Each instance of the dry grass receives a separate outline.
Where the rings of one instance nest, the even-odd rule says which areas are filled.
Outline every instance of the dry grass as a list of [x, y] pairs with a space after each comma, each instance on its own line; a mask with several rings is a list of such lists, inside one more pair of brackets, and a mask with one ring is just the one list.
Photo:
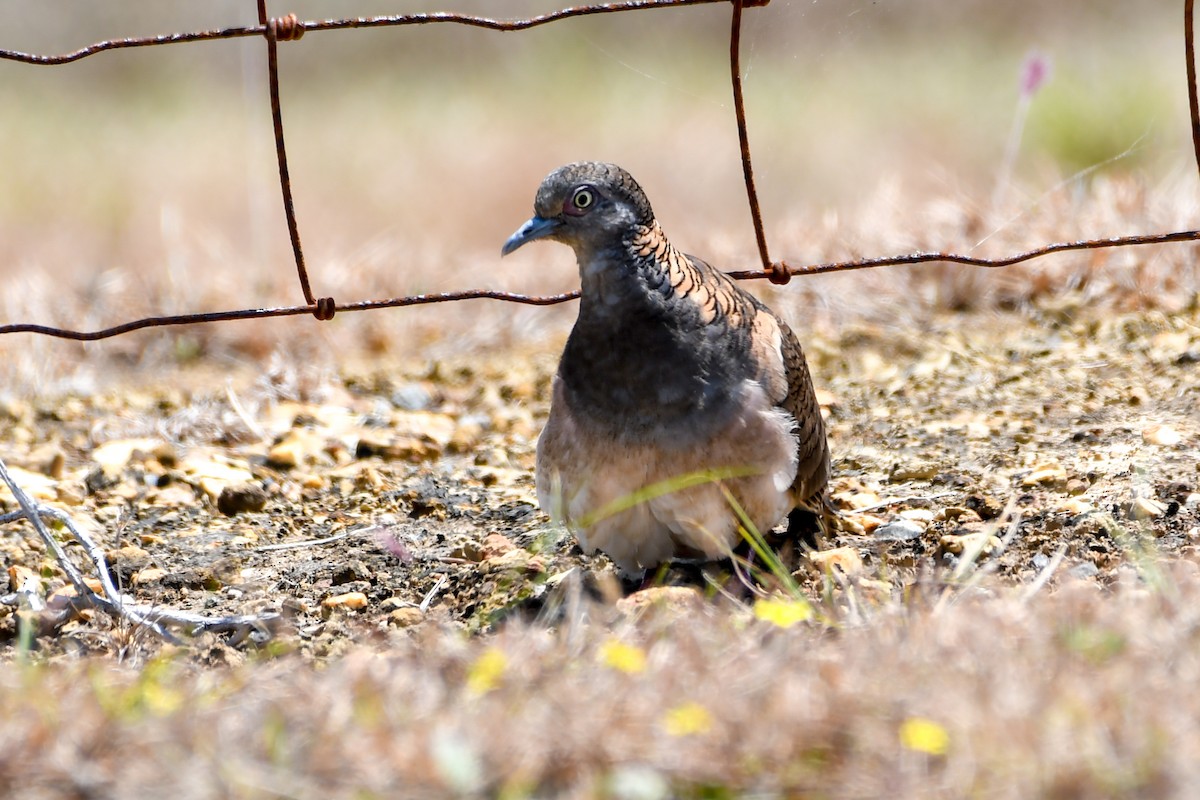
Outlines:
[[[287, 797], [460, 796], [684, 797], [783, 796], [866, 797], [1179, 797], [1200, 784], [1200, 709], [1190, 689], [1200, 677], [1195, 651], [1200, 642], [1200, 579], [1193, 564], [1174, 563], [1153, 590], [1131, 575], [1109, 592], [1081, 582], [1026, 603], [1009, 587], [967, 591], [928, 584], [905, 599], [859, 600], [860, 618], [835, 609], [830, 624], [803, 623], [785, 630], [742, 611], [695, 607], [629, 621], [592, 606], [554, 630], [515, 626], [486, 639], [466, 639], [455, 630], [427, 630], [418, 639], [370, 637], [349, 656], [320, 668], [285, 658], [229, 671], [196, 669], [165, 654], [136, 671], [88, 662], [14, 667], [0, 672], [0, 780], [26, 797], [71, 796]], [[641, 650], [645, 665], [612, 654], [613, 640]]]

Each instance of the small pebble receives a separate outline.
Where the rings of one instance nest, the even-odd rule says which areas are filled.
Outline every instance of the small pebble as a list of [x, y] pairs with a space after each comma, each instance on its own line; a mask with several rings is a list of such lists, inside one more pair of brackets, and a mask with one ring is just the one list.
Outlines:
[[1085, 500], [1077, 497], [1071, 497], [1064, 500], [1055, 506], [1055, 510], [1075, 515], [1085, 514], [1095, 510], [1093, 505]]
[[856, 549], [849, 546], [809, 553], [808, 557], [811, 563], [824, 570], [838, 569], [846, 575], [856, 574], [862, 571], [864, 567], [862, 560]]
[[371, 581], [374, 577], [372, 571], [362, 560], [352, 559], [341, 564], [335, 569], [331, 578], [333, 585], [341, 585], [357, 581]]
[[943, 470], [940, 464], [929, 461], [918, 461], [902, 464], [897, 464], [892, 467], [889, 477], [889, 481], [894, 482], [911, 481], [915, 480], [922, 481], [930, 480]]
[[267, 456], [267, 462], [271, 465], [278, 468], [293, 468], [303, 463], [311, 448], [307, 447], [303, 437], [289, 433], [286, 437], [272, 447]]
[[132, 576], [132, 582], [137, 585], [142, 585], [160, 582], [168, 574], [165, 569], [150, 567], [139, 571]]
[[36, 579], [36, 574], [30, 569], [21, 565], [12, 565], [8, 569], [9, 590], [13, 592], [20, 591], [27, 583]]
[[424, 617], [423, 613], [417, 608], [409, 607], [401, 607], [393, 610], [388, 614], [389, 624], [393, 626], [405, 628], [414, 626], [422, 621]]
[[969, 508], [975, 511], [982, 519], [987, 520], [996, 518], [1003, 512], [1004, 508], [1003, 504], [996, 498], [986, 495], [977, 494], [967, 497], [965, 505]]
[[912, 521], [903, 519], [897, 519], [877, 528], [874, 533], [876, 538], [882, 541], [912, 541], [920, 538], [924, 531], [924, 527]]
[[1138, 521], [1142, 521], [1159, 517], [1166, 513], [1168, 508], [1167, 505], [1153, 498], [1137, 497], [1130, 505], [1128, 511], [1129, 518]]
[[391, 403], [397, 408], [409, 411], [419, 411], [426, 410], [432, 402], [431, 393], [419, 383], [411, 382], [396, 388], [390, 398]]
[[1088, 488], [1087, 482], [1078, 478], [1071, 478], [1066, 485], [1066, 493], [1073, 496], [1084, 494]]
[[1060, 465], [1056, 463], [1044, 463], [1034, 467], [1031, 472], [1024, 477], [1021, 482], [1023, 486], [1050, 485], [1061, 484], [1065, 486], [1068, 478], [1067, 471]]
[[487, 534], [480, 546], [480, 559], [487, 559], [501, 556], [513, 550], [517, 549], [516, 545], [504, 535], [497, 533]]
[[1182, 442], [1182, 436], [1175, 429], [1170, 426], [1162, 424], [1155, 424], [1147, 427], [1142, 431], [1143, 441], [1149, 444], [1163, 446], [1175, 446]]
[[230, 485], [223, 488], [218, 496], [217, 503], [218, 511], [227, 516], [233, 516], [240, 513], [251, 512], [261, 512], [265, 507], [267, 500], [267, 494], [261, 486], [255, 483], [240, 483]]
[[1099, 568], [1092, 562], [1088, 561], [1084, 561], [1070, 568], [1066, 573], [1073, 578], [1082, 579], [1091, 578], [1099, 574]]
[[989, 555], [1001, 549], [1002, 543], [998, 536], [982, 531], [976, 533], [943, 535], [939, 541], [939, 547], [944, 552], [959, 555], [966, 553], [977, 553], [981, 555]]
[[141, 571], [150, 565], [151, 559], [149, 552], [135, 545], [127, 545], [116, 550], [112, 550], [106, 553], [109, 566], [114, 575], [123, 581], [130, 581], [134, 573]]
[[360, 609], [367, 607], [369, 603], [368, 599], [364, 593], [360, 592], [349, 592], [343, 594], [335, 595], [328, 597], [322, 601], [321, 605], [326, 608], [337, 608]]
[[956, 521], [961, 524], [964, 524], [982, 521], [980, 516], [975, 510], [968, 508], [955, 506], [951, 506], [942, 509], [936, 514], [935, 519]]
[[698, 590], [691, 587], [679, 586], [663, 586], [643, 589], [618, 600], [615, 607], [623, 614], [637, 614], [649, 608], [657, 608], [670, 612], [680, 612], [689, 610], [703, 603], [703, 597]]
[[874, 515], [849, 512], [840, 512], [840, 523], [846, 531], [856, 534], [868, 534], [875, 531], [884, 524], [884, 520]]

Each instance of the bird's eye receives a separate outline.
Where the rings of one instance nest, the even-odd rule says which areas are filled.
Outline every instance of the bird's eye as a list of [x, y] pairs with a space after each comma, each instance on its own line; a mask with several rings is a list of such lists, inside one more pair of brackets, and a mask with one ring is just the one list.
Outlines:
[[574, 208], [581, 211], [586, 210], [592, 206], [595, 200], [594, 193], [590, 188], [583, 187], [576, 190], [571, 201]]
[[575, 188], [571, 196], [563, 201], [562, 211], [565, 215], [573, 217], [580, 217], [588, 213], [597, 202], [598, 194], [592, 186], [582, 185]]

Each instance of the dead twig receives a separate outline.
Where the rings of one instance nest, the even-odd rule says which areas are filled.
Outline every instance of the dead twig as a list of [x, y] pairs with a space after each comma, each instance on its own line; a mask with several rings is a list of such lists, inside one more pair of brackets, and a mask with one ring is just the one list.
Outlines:
[[847, 509], [847, 513], [865, 513], [894, 505], [909, 503], [913, 501], [929, 501], [955, 495], [955, 492], [941, 492], [941, 493], [918, 495], [912, 495], [886, 499], [874, 504], [859, 508]]
[[241, 403], [234, 390], [232, 384], [232, 379], [226, 382], [226, 397], [232, 409], [251, 434], [255, 437], [257, 441], [263, 441], [268, 437], [262, 429], [250, 416], [247, 411]]
[[80, 597], [96, 596], [80, 570], [68, 556], [58, 541], [45, 526], [42, 517], [51, 517], [67, 524], [68, 528], [97, 567], [98, 576], [105, 595], [97, 598], [105, 606], [110, 607], [115, 614], [128, 619], [136, 624], [146, 624], [158, 629], [154, 631], [169, 640], [174, 640], [173, 636], [136, 612], [126, 609], [120, 593], [112, 581], [103, 552], [87, 535], [78, 530], [64, 513], [35, 503], [10, 475], [4, 462], [0, 458], [0, 478], [8, 487], [20, 507], [20, 511], [0, 516], [0, 523], [10, 522], [23, 517], [28, 520], [60, 565]]
[[437, 594], [441, 591], [448, 581], [447, 575], [442, 574], [431, 589], [426, 594], [417, 608], [423, 613], [427, 612]]
[[[190, 632], [244, 632], [252, 630], [271, 631], [282, 618], [278, 613], [221, 617], [213, 617], [158, 607], [149, 608], [130, 602], [122, 595], [113, 582], [103, 550], [87, 533], [77, 527], [69, 515], [55, 508], [34, 502], [12, 477], [0, 459], [0, 478], [8, 487], [20, 507], [19, 511], [0, 515], [0, 524], [27, 519], [53, 555], [76, 591], [75, 606], [94, 608], [151, 631], [166, 641], [177, 644], [181, 641], [165, 628], [164, 624], [186, 629]], [[89, 586], [83, 574], [43, 523], [45, 518], [54, 519], [65, 527], [84, 550], [91, 561], [104, 593], [99, 595]]]
[[267, 545], [254, 548], [254, 552], [267, 552], [298, 549], [319, 546], [332, 543], [346, 539], [352, 535], [374, 530], [374, 526], [370, 527], [344, 531], [338, 534], [323, 538]]

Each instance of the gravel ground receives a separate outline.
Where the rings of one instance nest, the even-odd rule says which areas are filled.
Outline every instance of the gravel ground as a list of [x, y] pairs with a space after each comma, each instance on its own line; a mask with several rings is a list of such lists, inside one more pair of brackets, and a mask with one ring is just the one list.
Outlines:
[[[320, 659], [352, 647], [356, 631], [400, 632], [434, 622], [486, 633], [509, 617], [552, 619], [564, 586], [582, 578], [590, 596], [607, 603], [640, 587], [620, 585], [605, 557], [587, 557], [537, 509], [532, 482], [534, 443], [544, 417], [555, 352], [551, 349], [463, 361], [315, 377], [285, 367], [214, 393], [212, 375], [183, 372], [177, 381], [127, 387], [110, 395], [7, 402], [0, 452], [26, 490], [66, 511], [104, 545], [117, 583], [141, 603], [215, 615], [279, 612], [283, 617], [270, 646]], [[1192, 557], [1200, 534], [1195, 366], [1200, 354], [1196, 307], [1173, 313], [1094, 313], [1067, 298], [1019, 312], [932, 317], [918, 331], [860, 325], [807, 343], [835, 454], [833, 491], [843, 524], [816, 555], [786, 554], [801, 587], [817, 598], [831, 581], [868, 580], [876, 591], [900, 596], [923, 575], [953, 582], [980, 568], [1013, 585], [1075, 577], [1109, 586], [1129, 566], [1155, 553]], [[14, 590], [33, 573], [45, 594], [61, 593], [65, 577], [26, 524], [13, 522], [0, 530], [0, 554]], [[90, 612], [45, 631], [35, 644], [50, 653], [123, 651]], [[719, 565], [665, 569], [645, 586], [674, 585], [744, 598], [751, 592]], [[16, 653], [18, 617], [5, 607], [0, 622], [4, 653]], [[226, 657], [237, 662], [266, 639], [262, 632], [233, 642]]]

